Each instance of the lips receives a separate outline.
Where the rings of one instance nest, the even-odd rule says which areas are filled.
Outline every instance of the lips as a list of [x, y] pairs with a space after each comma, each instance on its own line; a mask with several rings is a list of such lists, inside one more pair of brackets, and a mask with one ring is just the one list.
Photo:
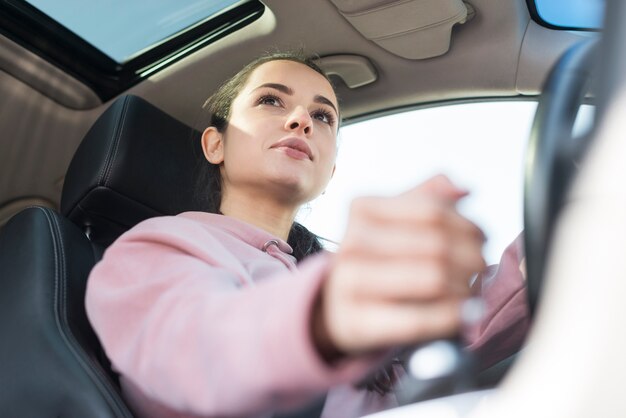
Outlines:
[[271, 148], [285, 148], [297, 151], [296, 153], [287, 153], [291, 156], [297, 157], [302, 154], [308, 156], [308, 159], [312, 161], [313, 159], [313, 155], [311, 149], [305, 141], [301, 139], [297, 138], [288, 138], [280, 141], [271, 146]]

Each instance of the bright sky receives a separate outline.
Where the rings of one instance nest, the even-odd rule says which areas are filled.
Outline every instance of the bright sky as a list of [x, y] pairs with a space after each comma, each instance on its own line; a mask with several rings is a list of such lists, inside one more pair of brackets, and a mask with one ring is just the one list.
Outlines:
[[117, 61], [124, 62], [138, 52], [193, 24], [238, 1], [238, 0], [130, 0], [26, 0], [67, 27]]
[[[496, 102], [444, 106], [393, 115], [343, 127], [340, 132], [338, 159], [335, 175], [325, 193], [300, 212], [298, 220], [318, 235], [337, 242], [341, 241], [345, 230], [350, 202], [354, 197], [362, 195], [392, 195], [403, 192], [436, 174], [443, 173], [458, 185], [470, 190], [471, 194], [460, 202], [459, 210], [483, 229], [488, 239], [484, 248], [484, 256], [489, 264], [497, 263], [503, 250], [523, 229], [523, 174], [526, 149], [537, 102], [501, 101]], [[591, 125], [594, 107], [583, 105], [573, 130], [574, 135], [583, 135]], [[331, 250], [337, 247], [329, 244]]]
[[358, 195], [391, 195], [403, 192], [435, 174], [444, 173], [460, 186], [470, 190], [472, 194], [459, 204], [460, 211], [479, 225], [488, 236], [484, 253], [489, 264], [498, 262], [501, 252], [522, 230], [523, 159], [535, 108], [535, 102], [497, 102], [493, 103], [458, 105], [420, 110], [343, 127], [341, 131], [336, 173], [325, 193], [300, 212], [299, 220], [317, 234], [334, 241], [340, 241], [344, 234], [350, 201]]

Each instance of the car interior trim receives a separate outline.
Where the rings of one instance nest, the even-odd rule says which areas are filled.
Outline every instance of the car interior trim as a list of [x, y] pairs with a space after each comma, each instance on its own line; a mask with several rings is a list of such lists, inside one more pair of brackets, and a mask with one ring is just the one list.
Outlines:
[[378, 79], [378, 74], [372, 62], [366, 57], [355, 55], [332, 55], [319, 58], [316, 62], [325, 73], [329, 76], [339, 76], [351, 90], [374, 82]]
[[340, 12], [363, 36], [389, 51], [401, 57], [412, 59], [424, 59], [442, 55], [448, 51], [450, 46], [452, 27], [456, 24], [465, 23], [468, 19], [468, 9], [462, 0], [394, 0], [360, 3], [347, 0], [332, 0]]
[[0, 69], [32, 87], [49, 98], [68, 108], [77, 110], [98, 107], [102, 102], [98, 96], [88, 87], [84, 84], [30, 51], [23, 48], [6, 37], [0, 37]]

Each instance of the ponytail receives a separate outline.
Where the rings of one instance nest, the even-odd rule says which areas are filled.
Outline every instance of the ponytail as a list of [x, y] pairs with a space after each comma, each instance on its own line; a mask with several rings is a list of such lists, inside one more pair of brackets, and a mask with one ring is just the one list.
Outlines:
[[292, 255], [296, 258], [298, 262], [308, 256], [323, 250], [323, 246], [320, 242], [318, 237], [298, 222], [294, 222], [292, 226], [287, 240], [288, 244], [292, 247], [293, 251]]

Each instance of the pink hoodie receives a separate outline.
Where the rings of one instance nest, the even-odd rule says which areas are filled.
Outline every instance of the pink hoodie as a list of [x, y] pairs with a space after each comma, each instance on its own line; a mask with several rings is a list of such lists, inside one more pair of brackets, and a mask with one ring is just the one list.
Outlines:
[[[123, 391], [136, 414], [143, 417], [270, 417], [272, 412], [301, 404], [332, 388], [327, 397], [323, 417], [356, 417], [397, 405], [393, 395], [382, 397], [372, 392], [354, 389], [351, 384], [362, 379], [377, 362], [378, 355], [351, 359], [330, 367], [318, 357], [309, 334], [312, 304], [332, 257], [327, 253], [313, 256], [297, 266], [287, 243], [258, 228], [229, 217], [201, 212], [187, 212], [174, 217], [153, 218], [139, 224], [111, 245], [90, 275], [86, 297], [86, 307], [89, 318], [115, 370], [120, 372]], [[505, 278], [510, 292], [518, 293], [523, 286], [521, 275], [511, 274]], [[473, 330], [472, 341], [478, 341], [477, 350], [489, 339], [489, 335]], [[518, 335], [510, 345], [518, 348], [525, 333], [524, 329], [513, 333]], [[498, 336], [507, 322], [499, 321], [497, 328], [482, 327]]]

